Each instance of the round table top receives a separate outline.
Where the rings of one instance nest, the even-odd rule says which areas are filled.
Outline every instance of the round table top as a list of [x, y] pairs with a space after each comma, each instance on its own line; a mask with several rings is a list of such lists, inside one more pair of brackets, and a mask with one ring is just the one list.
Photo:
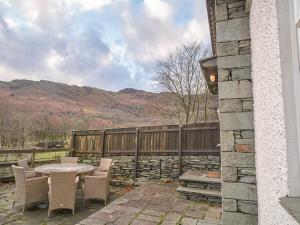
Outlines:
[[60, 163], [56, 164], [48, 164], [36, 167], [34, 170], [39, 173], [48, 174], [52, 171], [64, 172], [75, 171], [78, 173], [76, 174], [82, 174], [90, 172], [94, 170], [95, 168], [94, 166], [86, 164], [67, 163]]

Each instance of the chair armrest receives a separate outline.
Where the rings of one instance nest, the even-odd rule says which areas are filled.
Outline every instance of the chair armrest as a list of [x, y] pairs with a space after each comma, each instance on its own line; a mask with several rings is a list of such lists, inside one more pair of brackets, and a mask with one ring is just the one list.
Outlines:
[[34, 171], [25, 171], [25, 177], [26, 179], [30, 179], [34, 178], [39, 177], [39, 174]]
[[38, 177], [26, 179], [26, 182], [30, 182], [28, 183], [32, 182], [36, 182], [43, 181], [44, 182], [48, 180], [48, 176], [42, 176]]
[[34, 178], [26, 179], [26, 186], [31, 186], [43, 184], [47, 185], [47, 183], [48, 177], [46, 176], [41, 176], [43, 177], [38, 177]]
[[93, 188], [101, 189], [107, 187], [105, 186], [109, 185], [109, 179], [107, 177], [91, 176], [85, 176], [84, 179], [84, 189], [86, 189], [86, 187]]
[[79, 176], [76, 176], [74, 185], [75, 191], [75, 195], [76, 193], [76, 191], [78, 187], [79, 180]]
[[84, 180], [86, 181], [90, 180], [105, 181], [109, 178], [108, 177], [98, 176], [90, 176], [86, 175], [88, 176], [84, 176]]
[[95, 167], [95, 168], [94, 172], [95, 171], [107, 172], [109, 170], [107, 169], [100, 169], [100, 167]]
[[108, 172], [100, 171], [94, 171], [92, 175], [91, 176], [108, 177]]

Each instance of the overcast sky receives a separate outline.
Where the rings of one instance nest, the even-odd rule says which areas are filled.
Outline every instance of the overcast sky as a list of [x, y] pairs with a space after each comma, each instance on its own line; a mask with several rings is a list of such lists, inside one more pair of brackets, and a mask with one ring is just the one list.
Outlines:
[[71, 0], [0, 0], [0, 80], [9, 81], [15, 79], [48, 80], [78, 85], [91, 86], [114, 91], [129, 87], [153, 91], [153, 87], [151, 79], [152, 71], [156, 60], [162, 58], [182, 44], [197, 41], [209, 42], [209, 31], [206, 12], [205, 0]]

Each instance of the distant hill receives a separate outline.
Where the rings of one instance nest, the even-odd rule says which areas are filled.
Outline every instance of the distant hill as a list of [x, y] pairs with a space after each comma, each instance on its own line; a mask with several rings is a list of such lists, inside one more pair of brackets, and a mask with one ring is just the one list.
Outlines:
[[[172, 124], [178, 122], [165, 118], [158, 112], [157, 108], [173, 110], [172, 106], [168, 104], [166, 98], [164, 98], [165, 93], [154, 93], [128, 88], [115, 92], [107, 91], [95, 88], [70, 85], [42, 80], [40, 81], [18, 80], [14, 80], [10, 82], [0, 82], [0, 99], [2, 106], [0, 110], [7, 111], [5, 115], [9, 115], [20, 118], [25, 118], [30, 122], [38, 120], [43, 122], [48, 121], [53, 126], [61, 126], [62, 122], [72, 129], [77, 128], [85, 124], [90, 128], [119, 127], [142, 125]], [[6, 112], [0, 112], [0, 116], [5, 114], [2, 114]], [[57, 120], [56, 125], [52, 122]]]
[[150, 93], [143, 90], [139, 90], [132, 88], [126, 88], [121, 90], [120, 89], [119, 93], [131, 94], [142, 93]]

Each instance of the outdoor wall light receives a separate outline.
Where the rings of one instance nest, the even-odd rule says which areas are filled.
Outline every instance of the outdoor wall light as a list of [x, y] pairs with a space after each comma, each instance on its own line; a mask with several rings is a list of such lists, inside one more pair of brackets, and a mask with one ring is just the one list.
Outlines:
[[216, 79], [216, 75], [215, 74], [211, 74], [210, 76], [210, 80], [213, 84], [214, 83]]

